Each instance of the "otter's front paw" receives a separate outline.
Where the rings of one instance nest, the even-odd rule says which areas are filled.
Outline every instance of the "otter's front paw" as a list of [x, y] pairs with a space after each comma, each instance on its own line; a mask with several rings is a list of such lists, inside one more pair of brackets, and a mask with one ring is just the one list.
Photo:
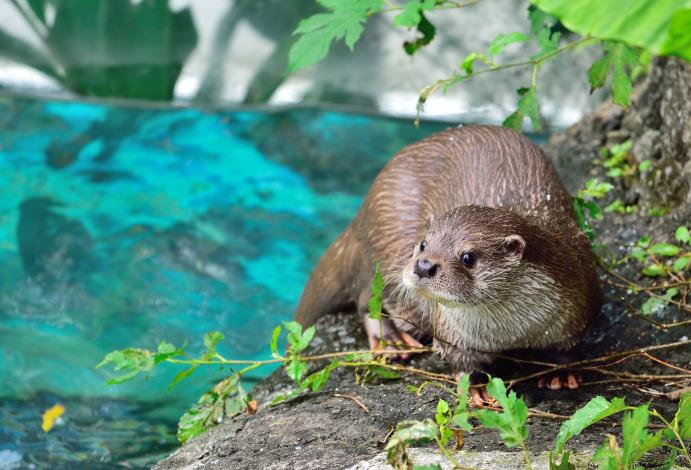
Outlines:
[[[406, 332], [398, 329], [390, 319], [384, 318], [380, 321], [365, 317], [365, 328], [371, 350], [380, 350], [384, 348], [387, 350], [394, 350], [398, 347], [405, 347], [420, 348], [424, 346], [412, 336]], [[399, 358], [403, 360], [409, 359], [410, 355], [406, 353], [400, 355], [396, 354], [387, 355], [390, 359], [395, 359]]]
[[[470, 373], [469, 379], [471, 399], [474, 406], [479, 407], [485, 407], [489, 406], [494, 407], [499, 407], [497, 400], [492, 397], [487, 391], [488, 375], [482, 372], [475, 371], [475, 372]], [[456, 373], [456, 379], [459, 380], [464, 373]]]

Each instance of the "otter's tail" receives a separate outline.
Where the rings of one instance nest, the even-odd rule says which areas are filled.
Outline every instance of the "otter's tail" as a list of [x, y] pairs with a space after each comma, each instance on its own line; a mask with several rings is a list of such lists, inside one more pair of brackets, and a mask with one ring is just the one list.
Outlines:
[[353, 241], [349, 229], [346, 229], [329, 247], [320, 259], [303, 291], [294, 318], [305, 327], [312, 325], [322, 316], [330, 313], [334, 313], [351, 305], [355, 301], [352, 289], [353, 270], [356, 263], [351, 254], [353, 250]]

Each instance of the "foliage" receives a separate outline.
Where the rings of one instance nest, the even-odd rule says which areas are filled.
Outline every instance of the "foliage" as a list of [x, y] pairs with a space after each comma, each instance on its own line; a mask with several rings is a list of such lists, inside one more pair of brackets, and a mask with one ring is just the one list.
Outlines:
[[539, 8], [559, 18], [565, 26], [576, 33], [625, 42], [631, 45], [645, 48], [656, 54], [663, 55], [675, 55], [691, 61], [691, 3], [687, 0], [671, 0], [662, 2], [639, 0], [632, 2], [628, 0], [582, 0], [575, 2], [568, 0], [531, 0]]
[[599, 206], [596, 202], [597, 199], [601, 199], [614, 188], [610, 183], [602, 182], [596, 179], [592, 179], [586, 182], [585, 188], [581, 189], [573, 199], [573, 207], [577, 222], [580, 227], [592, 242], [595, 236], [593, 228], [588, 219], [600, 220], [603, 217]]
[[221, 381], [211, 390], [202, 395], [196, 404], [181, 417], [178, 426], [177, 436], [179, 441], [183, 443], [203, 433], [209, 428], [221, 422], [224, 417], [232, 417], [244, 411], [252, 412], [256, 405], [240, 384], [240, 376], [236, 374]]
[[319, 13], [302, 20], [295, 31], [300, 37], [290, 51], [288, 68], [289, 72], [317, 63], [325, 58], [334, 40], [343, 40], [348, 47], [352, 49], [364, 30], [364, 24], [369, 16], [382, 10], [384, 4], [383, 0], [362, 0], [352, 1], [330, 0], [317, 0], [319, 4], [328, 9], [329, 13]]
[[[691, 251], [684, 245], [690, 245], [689, 234], [687, 227], [681, 226], [675, 230], [675, 238], [677, 244], [661, 242], [654, 243], [652, 237], [648, 236], [641, 237], [636, 243], [629, 247], [628, 257], [637, 260], [643, 267], [640, 272], [646, 277], [658, 279], [665, 279], [672, 283], [684, 281], [684, 273], [691, 265]], [[677, 287], [671, 286], [665, 289], [662, 295], [651, 295], [642, 305], [640, 310], [643, 315], [650, 315], [660, 311], [682, 293]], [[636, 290], [636, 286], [632, 286], [632, 290]]]
[[558, 455], [562, 453], [567, 442], [573, 437], [579, 434], [586, 428], [612, 415], [620, 412], [628, 408], [625, 404], [623, 399], [619, 398], [615, 398], [610, 402], [601, 396], [597, 396], [589, 401], [586, 405], [581, 408], [574, 413], [569, 420], [565, 421], [562, 425], [556, 439], [554, 453]]
[[528, 409], [523, 399], [519, 399], [513, 390], [507, 395], [503, 381], [498, 378], [492, 378], [486, 387], [490, 395], [497, 400], [503, 411], [499, 413], [494, 411], [481, 409], [474, 413], [486, 427], [500, 431], [500, 436], [507, 447], [525, 446], [525, 442], [528, 437], [528, 431], [525, 425], [528, 415]]
[[368, 316], [372, 319], [377, 320], [381, 320], [382, 316], [382, 310], [383, 292], [384, 282], [379, 263], [376, 263], [375, 268], [375, 272], [371, 286], [371, 296], [368, 304], [369, 310]]
[[[190, 358], [184, 350], [163, 341], [155, 351], [133, 348], [110, 352], [97, 367], [110, 366], [120, 374], [108, 380], [109, 384], [122, 383], [165, 362], [190, 366], [175, 378], [176, 382], [190, 375], [185, 372], [203, 365], [247, 365], [222, 381], [202, 396], [196, 404], [182, 416], [178, 425], [178, 440], [185, 442], [203, 433], [226, 418], [242, 413], [253, 413], [258, 405], [241, 385], [242, 375], [257, 367], [274, 364], [282, 365], [298, 387], [287, 395], [275, 397], [273, 404], [292, 398], [305, 391], [319, 392], [325, 387], [333, 371], [338, 368], [366, 368], [375, 374], [396, 371], [402, 367], [388, 364], [383, 358], [375, 359], [370, 352], [335, 353], [318, 356], [302, 356], [316, 335], [313, 327], [303, 329], [297, 322], [284, 322], [283, 327], [275, 327], [269, 343], [273, 359], [262, 361], [238, 361], [226, 359], [218, 353], [217, 346], [223, 339], [222, 333], [212, 332], [204, 335], [204, 351], [196, 358]], [[474, 429], [471, 420], [475, 419], [488, 428], [497, 430], [506, 447], [522, 447], [527, 467], [532, 465], [529, 457], [527, 421], [529, 410], [524, 400], [513, 391], [508, 392], [502, 380], [490, 377], [487, 390], [500, 406], [501, 410], [485, 408], [468, 410], [469, 376], [465, 374], [459, 378], [455, 391], [435, 382], [424, 382], [410, 391], [419, 395], [428, 385], [434, 385], [451, 395], [453, 403], [439, 397], [434, 419], [407, 420], [400, 422], [386, 445], [387, 461], [396, 468], [442, 468], [438, 465], [415, 466], [407, 452], [407, 445], [414, 443], [435, 442], [441, 454], [455, 466], [461, 467], [447, 447], [453, 438], [457, 450], [463, 446], [463, 434]], [[691, 462], [684, 440], [691, 438], [691, 392], [681, 396], [679, 407], [673, 419], [669, 421], [646, 405], [635, 407], [627, 406], [621, 397], [609, 401], [602, 397], [596, 397], [574, 413], [561, 427], [550, 458], [550, 469], [573, 469], [566, 446], [569, 440], [590, 426], [624, 411], [622, 430], [623, 440], [620, 444], [614, 436], [608, 435], [593, 457], [593, 462], [606, 469], [633, 469], [637, 460], [650, 450], [662, 446], [671, 448], [670, 460], [680, 452]], [[647, 431], [650, 416], [664, 422], [664, 429], [654, 434]], [[309, 362], [331, 359], [329, 364], [306, 376]], [[284, 330], [287, 343], [285, 354], [279, 354], [278, 344]], [[678, 229], [679, 238], [686, 241], [687, 233]], [[676, 440], [678, 446], [669, 443]]]
[[[484, 73], [522, 67], [532, 69], [532, 80], [529, 86], [522, 86], [517, 89], [518, 96], [517, 109], [504, 120], [505, 126], [520, 130], [526, 117], [534, 130], [541, 131], [538, 101], [538, 72], [544, 63], [565, 52], [581, 45], [602, 44], [603, 55], [591, 65], [587, 72], [591, 90], [603, 87], [610, 77], [613, 102], [623, 106], [628, 106], [632, 89], [632, 81], [648, 63], [651, 53], [678, 56], [691, 61], [691, 9], [687, 0], [671, 0], [658, 7], [655, 2], [638, 0], [634, 9], [624, 0], [585, 0], [585, 4], [568, 0], [532, 0], [528, 13], [531, 26], [530, 32], [512, 32], [499, 34], [489, 45], [486, 52], [468, 51], [450, 76], [436, 81], [420, 90], [417, 110], [421, 112], [427, 99], [438, 90], [445, 92], [451, 87]], [[371, 15], [395, 12], [393, 22], [395, 26], [416, 29], [418, 34], [414, 41], [404, 41], [403, 48], [406, 54], [412, 55], [432, 42], [436, 35], [436, 29], [431, 19], [433, 14], [440, 10], [469, 7], [477, 1], [460, 2], [447, 0], [409, 0], [399, 4], [383, 0], [317, 0], [327, 11], [302, 20], [295, 31], [298, 38], [290, 51], [288, 73], [316, 63], [325, 58], [333, 41], [343, 39], [351, 50], [363, 34], [365, 24]], [[496, 59], [509, 45], [526, 42], [534, 52], [523, 60], [507, 63], [497, 63]], [[559, 23], [582, 37], [562, 45], [562, 34], [558, 27]]]
[[615, 436], [608, 434], [604, 442], [597, 450], [593, 456], [593, 460], [600, 469], [624, 470], [634, 468], [635, 463], [647, 452], [654, 448], [662, 446], [662, 432], [651, 434], [647, 432], [647, 428], [649, 417], [648, 405], [642, 405], [624, 414], [622, 427], [623, 435], [623, 445], [620, 446]]
[[603, 87], [609, 75], [611, 75], [612, 102], [625, 107], [629, 105], [629, 98], [632, 91], [632, 87], [630, 73], [639, 63], [639, 57], [640, 53], [626, 44], [618, 42], [606, 41], [603, 44], [603, 56], [591, 65], [588, 71], [588, 76], [591, 87], [591, 92], [598, 88]]
[[[172, 98], [175, 84], [184, 62], [196, 44], [197, 37], [190, 8], [172, 11], [167, 0], [153, 0], [135, 3], [126, 1], [96, 2], [89, 0], [31, 0], [27, 2], [12, 0], [13, 5], [31, 27], [40, 46], [36, 47], [14, 36], [6, 35], [0, 43], [0, 55], [32, 66], [56, 79], [72, 91], [85, 95], [168, 100]], [[45, 13], [49, 10], [54, 12], [53, 19], [49, 21]]]

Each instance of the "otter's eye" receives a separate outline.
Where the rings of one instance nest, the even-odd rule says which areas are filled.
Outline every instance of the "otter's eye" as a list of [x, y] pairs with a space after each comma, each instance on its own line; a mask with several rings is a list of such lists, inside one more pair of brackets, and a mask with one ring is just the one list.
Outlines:
[[420, 244], [419, 249], [420, 252], [424, 251], [427, 246], [427, 242], [423, 240]]
[[475, 265], [476, 259], [475, 255], [473, 253], [469, 252], [465, 252], [460, 257], [463, 264], [466, 268], [471, 268]]

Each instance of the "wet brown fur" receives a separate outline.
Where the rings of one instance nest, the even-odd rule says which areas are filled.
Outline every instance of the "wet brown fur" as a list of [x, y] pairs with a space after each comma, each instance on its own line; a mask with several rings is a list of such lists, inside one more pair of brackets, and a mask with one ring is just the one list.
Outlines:
[[[384, 309], [391, 315], [408, 319], [427, 334], [439, 337], [443, 331], [447, 339], [436, 343], [447, 356], [455, 371], [468, 371], [480, 368], [493, 360], [492, 353], [516, 348], [565, 350], [574, 346], [601, 305], [599, 282], [588, 240], [578, 228], [572, 210], [570, 197], [551, 164], [538, 147], [520, 133], [497, 126], [468, 126], [444, 131], [403, 149], [379, 173], [356, 217], [320, 259], [300, 299], [296, 319], [304, 325], [311, 325], [321, 316], [355, 304], [361, 314], [366, 315], [375, 262], [380, 262], [386, 284], [384, 292]], [[422, 290], [403, 286], [400, 280], [419, 254], [419, 244], [423, 238], [431, 238], [430, 247], [441, 267], [438, 288], [463, 300], [462, 304], [490, 306], [487, 324], [467, 325], [469, 329], [478, 328], [482, 347], [470, 343], [462, 315], [424, 297]], [[503, 238], [517, 234], [526, 242], [518, 260], [501, 251]], [[458, 263], [458, 250], [467, 245], [479, 254], [476, 271], [463, 270]], [[516, 294], [525, 291], [526, 305], [539, 305], [547, 300], [551, 308], [519, 311], [499, 307], [511, 305]], [[421, 332], [407, 322], [398, 320], [395, 325], [419, 336]], [[484, 293], [470, 288], [475, 284], [488, 286]], [[530, 299], [531, 288], [537, 288], [539, 298]], [[550, 324], [546, 335], [543, 331], [545, 324]]]

